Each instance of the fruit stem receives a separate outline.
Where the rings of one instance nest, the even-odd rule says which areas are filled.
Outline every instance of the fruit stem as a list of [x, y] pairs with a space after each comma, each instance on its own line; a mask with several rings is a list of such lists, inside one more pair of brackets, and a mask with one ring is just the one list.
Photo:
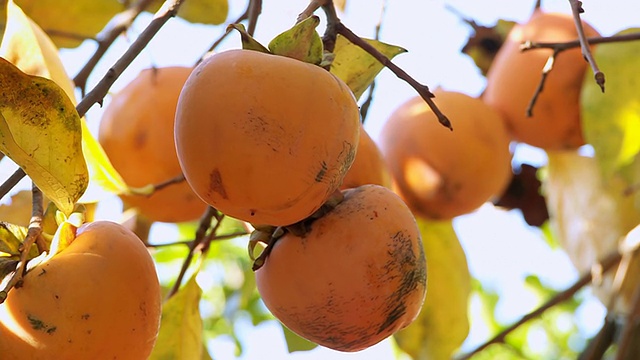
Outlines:
[[4, 302], [10, 290], [15, 287], [20, 287], [23, 281], [23, 277], [26, 272], [27, 259], [32, 246], [36, 241], [38, 237], [42, 234], [42, 226], [44, 213], [43, 202], [43, 195], [41, 190], [32, 182], [32, 215], [25, 238], [20, 250], [20, 258], [15, 271], [7, 283], [3, 290], [0, 291], [0, 303]]

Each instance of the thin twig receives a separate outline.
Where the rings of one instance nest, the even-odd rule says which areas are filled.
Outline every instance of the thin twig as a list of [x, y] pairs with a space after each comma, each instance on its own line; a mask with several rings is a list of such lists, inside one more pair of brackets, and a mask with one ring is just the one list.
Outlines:
[[329, 53], [333, 53], [337, 37], [338, 25], [340, 24], [340, 20], [337, 15], [336, 9], [332, 0], [328, 0], [321, 6], [326, 16], [327, 24], [322, 39], [324, 51]]
[[42, 235], [42, 226], [44, 210], [43, 199], [43, 195], [41, 191], [36, 185], [32, 183], [32, 215], [26, 236], [21, 246], [20, 253], [20, 258], [15, 271], [7, 283], [4, 289], [0, 293], [0, 303], [4, 302], [10, 290], [15, 287], [20, 287], [26, 271], [26, 267], [28, 260], [28, 256], [32, 246], [35, 243], [37, 238]]
[[[146, 244], [147, 247], [152, 248], [158, 248], [174, 246], [179, 246], [184, 245], [190, 247], [194, 243], [194, 239], [189, 241], [180, 241], [167, 243], [155, 244]], [[232, 239], [241, 236], [248, 235], [248, 232], [244, 231], [240, 232], [236, 232], [228, 234], [220, 235], [216, 235], [211, 238], [211, 241], [218, 241]]]
[[262, 0], [250, 0], [248, 11], [248, 16], [247, 33], [252, 36], [254, 35], [257, 24], [258, 18], [261, 13], [262, 9]]
[[343, 36], [352, 43], [363, 49], [395, 74], [399, 78], [403, 80], [413, 87], [428, 105], [437, 117], [438, 121], [444, 126], [452, 130], [453, 130], [451, 123], [447, 117], [442, 113], [433, 100], [434, 95], [431, 92], [427, 86], [419, 83], [402, 69], [396, 65], [388, 58], [377, 50], [373, 46], [366, 42], [341, 23], [339, 23], [337, 27], [339, 34]]
[[154, 185], [154, 192], [160, 190], [161, 190], [171, 185], [177, 184], [181, 183], [185, 181], [185, 177], [184, 174], [181, 174], [177, 176], [160, 183]]
[[[473, 356], [491, 345], [505, 342], [506, 336], [527, 322], [538, 317], [550, 308], [571, 298], [581, 289], [592, 281], [593, 273], [590, 271], [583, 275], [572, 285], [568, 288], [554, 296], [538, 308], [522, 317], [522, 318], [487, 341], [466, 354], [456, 359], [461, 360], [469, 359]], [[611, 269], [621, 261], [622, 255], [617, 251], [615, 251], [600, 262], [601, 269], [601, 273], [605, 273]]]
[[605, 76], [603, 72], [601, 72], [592, 54], [589, 44], [589, 42], [585, 34], [580, 14], [584, 12], [582, 5], [582, 1], [576, 0], [569, 0], [571, 7], [574, 21], [580, 42], [581, 50], [584, 57], [590, 65], [594, 74], [595, 81], [604, 93], [605, 89]]
[[167, 299], [174, 295], [179, 289], [183, 279], [197, 249], [204, 240], [211, 226], [212, 219], [217, 216], [217, 210], [209, 205], [201, 218], [199, 224], [197, 231], [196, 229], [195, 239], [190, 243], [189, 252], [183, 263], [179, 274], [173, 286], [167, 295]]
[[587, 346], [579, 356], [577, 360], [591, 360], [602, 359], [608, 348], [610, 347], [614, 340], [617, 327], [615, 319], [611, 316], [607, 315], [601, 328], [594, 338], [589, 343]]
[[[373, 96], [377, 81], [374, 79], [369, 87], [369, 89], [367, 97], [360, 107], [361, 121], [364, 125], [368, 112], [373, 100]], [[387, 6], [388, 0], [383, 0], [382, 4], [379, 18], [374, 30], [374, 39], [379, 40], [383, 21]]]
[[560, 51], [558, 50], [554, 50], [553, 54], [548, 58], [542, 71], [538, 86], [535, 90], [525, 111], [527, 117], [533, 117], [533, 109], [536, 103], [539, 96], [542, 92], [548, 75], [551, 71], [555, 62], [556, 57]]
[[617, 352], [615, 358], [617, 360], [621, 360], [626, 359], [629, 351], [634, 340], [635, 340], [633, 336], [638, 325], [638, 321], [640, 318], [640, 286], [637, 285], [633, 295], [632, 308], [626, 318], [626, 322], [622, 328], [619, 338]]
[[[232, 28], [228, 26], [225, 26], [225, 30], [212, 44], [205, 53], [205, 55], [216, 49], [229, 34], [231, 32]], [[246, 8], [244, 12], [237, 18], [233, 21], [228, 24], [237, 24], [248, 19], [252, 8], [256, 0], [249, 0]], [[204, 56], [203, 54], [198, 60], [195, 65], [198, 65], [202, 60]]]
[[95, 87], [80, 101], [76, 107], [77, 112], [82, 116], [96, 103], [101, 103], [110, 88], [122, 73], [140, 53], [168, 20], [176, 15], [179, 8], [184, 0], [166, 0], [162, 7], [156, 13], [153, 19], [145, 29], [136, 39], [127, 50], [115, 63], [107, 72]]
[[0, 185], [0, 199], [4, 198], [20, 181], [24, 178], [26, 174], [22, 168], [18, 168], [5, 182]]
[[73, 80], [76, 86], [80, 88], [82, 94], [84, 97], [88, 78], [92, 71], [121, 33], [125, 32], [132, 24], [137, 17], [154, 0], [139, 0], [126, 10], [115, 15], [107, 24], [103, 30], [96, 36], [97, 46], [96, 50], [80, 71], [76, 75]]

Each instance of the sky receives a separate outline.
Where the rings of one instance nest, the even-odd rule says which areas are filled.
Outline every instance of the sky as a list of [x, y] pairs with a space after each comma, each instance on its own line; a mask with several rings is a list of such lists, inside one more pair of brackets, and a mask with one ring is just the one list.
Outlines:
[[[499, 18], [517, 21], [525, 21], [533, 7], [533, 1], [492, 0], [480, 1], [455, 0], [389, 0], [382, 18], [381, 40], [408, 49], [407, 53], [398, 56], [394, 62], [419, 81], [433, 88], [437, 86], [478, 96], [486, 84], [470, 58], [459, 52], [471, 30], [457, 15], [447, 10], [445, 4], [483, 25], [492, 25]], [[524, 286], [523, 278], [528, 274], [537, 274], [544, 283], [559, 289], [570, 285], [578, 276], [567, 257], [560, 250], [551, 250], [543, 240], [541, 232], [526, 225], [518, 213], [498, 210], [488, 204], [473, 213], [454, 220], [456, 231], [465, 250], [472, 275], [501, 294], [497, 316], [501, 322], [512, 322], [533, 309], [539, 300]], [[193, 65], [223, 30], [224, 26], [214, 27], [188, 24], [178, 19], [172, 19], [111, 88], [116, 92], [142, 69], [150, 66]], [[351, 359], [392, 358], [388, 341], [360, 353], [346, 354], [320, 349], [305, 353], [287, 354], [279, 326], [272, 321], [256, 328], [248, 322], [239, 322], [247, 350], [241, 359], [277, 358], [282, 359]], [[640, 3], [630, 0], [611, 0], [607, 1], [583, 1], [584, 17], [603, 35], [610, 35], [624, 28], [640, 25], [637, 16], [640, 12]], [[375, 140], [388, 115], [403, 102], [416, 95], [412, 88], [387, 70], [382, 70], [365, 127]], [[306, 5], [307, 1], [264, 0], [262, 13], [257, 26], [256, 38], [265, 45], [274, 36], [293, 25], [298, 14]], [[371, 37], [381, 16], [382, 0], [347, 0], [346, 12], [338, 14], [345, 25], [362, 37]], [[88, 82], [91, 88], [126, 49], [131, 42], [145, 27], [151, 16], [143, 15], [135, 22], [127, 37], [121, 37], [98, 65]], [[604, 314], [602, 306], [594, 300], [589, 300], [579, 309], [576, 319], [587, 336], [596, 331]], [[88, 42], [76, 49], [61, 51], [62, 59], [72, 77], [93, 53], [95, 45]], [[517, 147], [516, 161], [541, 165], [546, 162], [544, 153], [528, 147]], [[468, 349], [482, 342], [491, 335], [480, 321], [474, 321], [464, 348]], [[224, 339], [209, 344], [217, 359], [234, 359], [232, 344]], [[543, 10], [570, 13], [569, 2], [562, 0], [542, 1]], [[96, 105], [86, 114], [90, 127], [96, 131], [101, 109]], [[240, 47], [239, 37], [233, 32], [217, 51]], [[230, 0], [231, 6], [229, 19], [236, 18], [244, 9], [245, 1]], [[172, 236], [171, 227], [154, 227], [152, 235]], [[115, 202], [101, 208], [105, 217], [120, 205]], [[479, 311], [477, 299], [471, 299], [470, 307], [473, 320]]]

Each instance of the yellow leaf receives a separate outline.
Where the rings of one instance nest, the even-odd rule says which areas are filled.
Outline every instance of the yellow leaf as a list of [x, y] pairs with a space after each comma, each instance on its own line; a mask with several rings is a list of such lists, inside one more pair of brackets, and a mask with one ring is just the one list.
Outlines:
[[[372, 56], [358, 46], [350, 42], [342, 36], [338, 35], [334, 50], [335, 57], [330, 67], [330, 71], [346, 83], [350, 88], [358, 100], [384, 66]], [[366, 41], [388, 58], [391, 59], [397, 55], [407, 51], [403, 48], [374, 40], [364, 39]]]
[[[189, 22], [194, 23], [217, 25], [221, 24], [226, 20], [229, 8], [227, 0], [190, 0], [183, 3], [180, 7], [177, 16]], [[149, 10], [154, 12], [158, 10], [165, 1], [157, 0], [152, 5]]]
[[430, 221], [418, 218], [417, 222], [421, 232], [424, 250], [426, 256], [428, 273], [426, 298], [421, 312], [413, 323], [394, 335], [399, 348], [410, 355], [415, 359], [446, 360], [450, 359], [454, 351], [459, 348], [469, 333], [468, 308], [468, 303], [471, 290], [471, 279], [465, 255], [454, 230], [451, 221]]
[[26, 74], [4, 59], [0, 57], [0, 87], [3, 91], [0, 101], [0, 150], [18, 164], [39, 188], [43, 191], [44, 195], [52, 201], [66, 214], [70, 214], [75, 203], [84, 192], [89, 180], [87, 167], [82, 153], [81, 138], [81, 121], [71, 101], [62, 89], [51, 80]]
[[94, 38], [115, 15], [125, 9], [121, 1], [117, 0], [16, 0], [17, 4], [23, 9], [25, 13], [49, 34], [58, 47], [74, 48], [81, 44], [84, 38]]
[[49, 37], [44, 33], [42, 29], [29, 18], [25, 14], [13, 1], [9, 0], [6, 5], [7, 15], [7, 23], [0, 49], [0, 55], [26, 73], [51, 79], [57, 83], [67, 94], [70, 98], [74, 98], [73, 85], [67, 74], [58, 54], [58, 50]]
[[[640, 223], [640, 212], [636, 206], [633, 196], [625, 196], [624, 192], [628, 185], [619, 174], [614, 174], [608, 181], [604, 181], [598, 159], [580, 155], [575, 151], [548, 152], [548, 163], [543, 181], [543, 190], [546, 198], [550, 216], [550, 225], [560, 244], [578, 271], [583, 272], [590, 271], [593, 265], [606, 256], [617, 250], [620, 240], [632, 229]], [[621, 296], [617, 299], [614, 310], [621, 312], [629, 311], [633, 295], [639, 279], [633, 279], [624, 285]], [[613, 271], [608, 273], [600, 284], [593, 289], [595, 293], [605, 306], [608, 305], [612, 292]], [[636, 261], [629, 273], [640, 274], [640, 265]]]
[[201, 359], [203, 350], [203, 325], [199, 310], [199, 302], [201, 298], [202, 291], [196, 282], [195, 273], [182, 288], [163, 305], [161, 325], [160, 330], [156, 344], [149, 359], [154, 360], [174, 359], [178, 360], [197, 359]]

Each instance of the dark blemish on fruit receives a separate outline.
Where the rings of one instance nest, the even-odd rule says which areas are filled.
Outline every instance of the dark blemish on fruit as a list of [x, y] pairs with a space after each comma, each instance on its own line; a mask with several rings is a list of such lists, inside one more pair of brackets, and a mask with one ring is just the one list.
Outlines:
[[82, 316], [81, 314], [81, 319], [84, 320], [88, 320], [90, 318], [90, 314], [83, 314]]
[[56, 331], [57, 327], [55, 326], [51, 326], [46, 324], [41, 320], [34, 316], [30, 314], [27, 315], [27, 320], [28, 320], [31, 327], [35, 330], [37, 330], [45, 332], [48, 334], [52, 334]]
[[256, 212], [256, 210], [254, 209], [250, 209], [250, 216], [255, 216]]
[[315, 180], [317, 182], [322, 182], [323, 179], [328, 169], [327, 165], [325, 161], [322, 161], [321, 165], [321, 169], [319, 171], [316, 175]]
[[218, 169], [214, 169], [210, 174], [210, 182], [209, 186], [210, 190], [211, 190], [217, 193], [224, 199], [228, 199], [226, 191], [223, 184], [220, 172]]
[[134, 148], [139, 149], [144, 147], [146, 143], [147, 137], [147, 133], [143, 131], [137, 132], [134, 138]]
[[41, 269], [41, 272], [37, 275], [40, 276], [44, 275], [46, 274], [46, 270], [45, 269]]

